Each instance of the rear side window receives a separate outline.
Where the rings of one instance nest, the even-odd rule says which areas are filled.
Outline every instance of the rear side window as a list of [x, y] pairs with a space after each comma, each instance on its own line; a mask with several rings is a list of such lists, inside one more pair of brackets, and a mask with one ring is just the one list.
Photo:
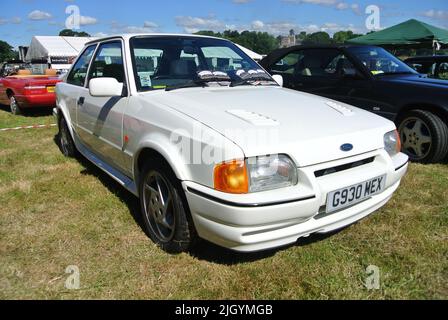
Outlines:
[[92, 63], [89, 74], [89, 80], [96, 78], [114, 78], [120, 83], [124, 83], [124, 70], [122, 50], [122, 45], [120, 41], [114, 41], [101, 44], [98, 49], [95, 57]]
[[310, 49], [303, 51], [303, 56], [296, 65], [294, 73], [298, 76], [305, 77], [337, 77], [341, 73], [343, 68], [354, 68], [344, 55], [337, 49]]
[[290, 53], [280, 60], [274, 65], [271, 67], [271, 71], [279, 73], [292, 74], [294, 74], [295, 70], [295, 69], [303, 57], [303, 52], [301, 51], [296, 51]]
[[87, 76], [88, 67], [94, 52], [96, 45], [91, 46], [87, 47], [76, 63], [69, 75], [68, 74], [67, 83], [78, 86], [84, 86], [85, 80]]

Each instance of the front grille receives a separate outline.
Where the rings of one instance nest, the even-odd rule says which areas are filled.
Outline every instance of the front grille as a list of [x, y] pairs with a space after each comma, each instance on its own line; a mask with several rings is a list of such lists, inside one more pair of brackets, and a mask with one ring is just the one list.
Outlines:
[[351, 169], [365, 165], [374, 162], [375, 158], [376, 157], [371, 157], [366, 159], [346, 164], [334, 167], [332, 167], [320, 170], [315, 172], [315, 177], [318, 177], [317, 178], [343, 171]]

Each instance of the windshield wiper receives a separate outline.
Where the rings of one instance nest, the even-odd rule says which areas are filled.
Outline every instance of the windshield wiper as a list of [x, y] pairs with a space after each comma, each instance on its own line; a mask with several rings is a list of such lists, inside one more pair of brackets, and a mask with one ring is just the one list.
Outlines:
[[189, 81], [189, 82], [178, 85], [172, 86], [166, 88], [165, 91], [170, 91], [185, 88], [199, 87], [203, 87], [204, 88], [208, 83], [215, 82], [230, 82], [230, 79], [228, 79], [221, 77], [209, 77], [205, 79], [200, 79]]
[[254, 82], [258, 82], [262, 81], [271, 82], [271, 84], [277, 84], [276, 82], [269, 77], [265, 76], [253, 76], [255, 77], [251, 77], [244, 79], [239, 80], [231, 83], [230, 87], [233, 87], [245, 85], [254, 85], [253, 81]]

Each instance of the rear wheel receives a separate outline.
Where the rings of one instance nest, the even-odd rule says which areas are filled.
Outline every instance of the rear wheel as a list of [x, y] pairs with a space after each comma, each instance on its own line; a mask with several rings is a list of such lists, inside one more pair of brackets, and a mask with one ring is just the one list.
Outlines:
[[10, 109], [12, 114], [16, 115], [20, 115], [22, 112], [16, 99], [14, 96], [11, 96], [10, 99]]
[[59, 145], [64, 156], [69, 157], [74, 157], [77, 155], [77, 151], [73, 140], [71, 135], [66, 121], [64, 117], [65, 116], [61, 116], [59, 122], [59, 128], [58, 139]]
[[160, 164], [160, 160], [155, 160], [157, 163], [147, 165], [143, 168], [139, 186], [139, 190], [141, 209], [146, 228], [151, 239], [164, 250], [170, 253], [179, 253], [188, 251], [195, 242], [196, 238], [196, 233], [189, 213], [188, 208], [180, 183], [166, 164]]
[[441, 161], [447, 156], [448, 148], [448, 129], [446, 124], [436, 115], [428, 111], [420, 110], [413, 110], [406, 114], [399, 123], [399, 131], [402, 143], [403, 151], [409, 156], [411, 161], [423, 163], [436, 163]]

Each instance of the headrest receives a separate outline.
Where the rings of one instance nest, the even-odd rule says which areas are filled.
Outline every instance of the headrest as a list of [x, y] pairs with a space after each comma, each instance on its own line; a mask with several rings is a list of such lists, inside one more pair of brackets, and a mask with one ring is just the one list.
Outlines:
[[50, 76], [56, 76], [57, 74], [57, 70], [53, 69], [46, 69], [45, 71], [45, 75]]
[[20, 69], [19, 71], [18, 69], [17, 75], [23, 76], [27, 75], [31, 75], [32, 74], [30, 70], [26, 69]]

